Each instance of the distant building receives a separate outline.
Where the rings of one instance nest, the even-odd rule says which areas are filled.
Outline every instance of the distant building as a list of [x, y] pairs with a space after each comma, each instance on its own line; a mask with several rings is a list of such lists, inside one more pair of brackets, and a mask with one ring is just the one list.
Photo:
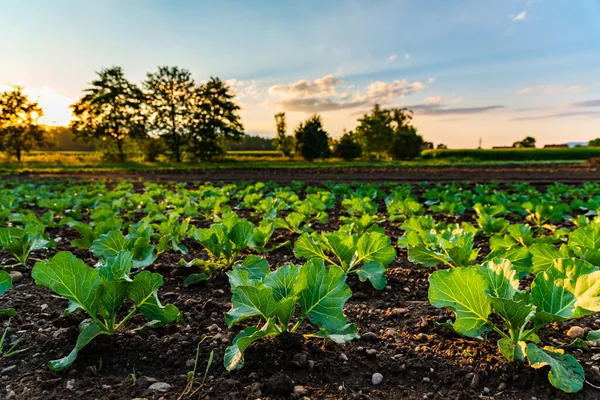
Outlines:
[[567, 144], [548, 144], [543, 147], [545, 148], [569, 148], [569, 145]]

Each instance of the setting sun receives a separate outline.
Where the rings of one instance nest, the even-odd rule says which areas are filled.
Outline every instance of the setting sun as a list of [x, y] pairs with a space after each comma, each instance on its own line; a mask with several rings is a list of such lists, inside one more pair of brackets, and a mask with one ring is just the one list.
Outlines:
[[[73, 99], [58, 93], [52, 88], [44, 86], [39, 90], [28, 88], [23, 88], [23, 92], [28, 96], [31, 101], [37, 101], [40, 107], [43, 111], [43, 116], [39, 118], [38, 123], [50, 126], [68, 126], [72, 116], [70, 106], [73, 102]], [[13, 89], [9, 86], [4, 86], [0, 85], [0, 92]]]

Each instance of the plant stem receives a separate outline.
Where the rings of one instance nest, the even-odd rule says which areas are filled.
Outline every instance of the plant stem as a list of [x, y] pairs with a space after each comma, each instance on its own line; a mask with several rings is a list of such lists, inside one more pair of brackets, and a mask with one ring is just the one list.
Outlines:
[[133, 308], [127, 316], [115, 327], [114, 331], [116, 331], [120, 329], [129, 319], [131, 319], [137, 310], [137, 307], [133, 307]]

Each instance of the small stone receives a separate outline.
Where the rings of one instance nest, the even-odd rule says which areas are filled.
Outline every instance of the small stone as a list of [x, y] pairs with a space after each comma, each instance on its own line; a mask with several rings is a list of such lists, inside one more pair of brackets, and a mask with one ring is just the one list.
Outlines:
[[0, 375], [4, 375], [9, 373], [16, 369], [17, 366], [15, 365], [11, 365], [9, 366], [4, 368], [0, 371]]
[[363, 334], [362, 333], [361, 338], [362, 340], [371, 341], [377, 341], [378, 339], [377, 335], [375, 333], [371, 332], [367, 332]]
[[292, 379], [288, 376], [282, 373], [276, 373], [268, 379], [267, 386], [269, 391], [276, 395], [287, 396], [293, 392], [295, 387]]
[[491, 390], [487, 387], [484, 387], [483, 389], [484, 393], [489, 394]]
[[396, 329], [391, 328], [387, 328], [385, 332], [386, 335], [389, 336], [395, 336], [397, 332]]
[[102, 385], [102, 389], [108, 391], [112, 390], [112, 386], [110, 385]]
[[391, 314], [394, 315], [400, 315], [407, 314], [409, 310], [407, 308], [403, 308], [397, 307], [399, 308], [394, 308], [391, 310]]
[[372, 356], [377, 354], [377, 350], [375, 349], [367, 349], [366, 351], [367, 355]]
[[43, 311], [47, 309], [49, 307], [48, 304], [42, 304], [40, 307], [41, 311]]
[[391, 291], [392, 289], [392, 287], [388, 285], [388, 286], [385, 287], [386, 292], [387, 291]]
[[66, 383], [66, 389], [69, 390], [74, 390], [75, 381], [73, 378], [72, 380], [68, 380]]
[[196, 363], [194, 359], [188, 359], [185, 364], [187, 369], [192, 369]]
[[303, 396], [306, 392], [304, 386], [298, 385], [294, 387], [293, 393], [299, 396]]
[[469, 379], [469, 375], [470, 376], [470, 380], [468, 380], [470, 386], [473, 389], [477, 388], [479, 385], [480, 380], [478, 375], [474, 373], [470, 373], [466, 375], [467, 379]]
[[345, 353], [341, 353], [340, 356], [340, 357], [343, 361], [347, 361], [349, 360], [346, 354]]
[[506, 383], [502, 382], [503, 383], [500, 383], [498, 387], [498, 391], [505, 391], [507, 387]]
[[156, 382], [149, 386], [148, 390], [164, 392], [168, 391], [171, 387], [171, 385], [167, 383], [163, 382]]
[[220, 329], [218, 325], [217, 324], [213, 324], [208, 327], [208, 331], [212, 333], [216, 333], [220, 331]]
[[425, 383], [427, 383], [431, 382], [430, 378], [429, 377], [425, 377], [421, 380]]
[[138, 378], [136, 382], [136, 385], [138, 385], [142, 387], [146, 387], [150, 384], [157, 382], [159, 381], [155, 378], [146, 376], [141, 376], [143, 377]]
[[404, 287], [403, 290], [408, 293], [410, 292], [410, 288], [406, 287]]
[[573, 326], [567, 331], [567, 335], [569, 338], [574, 340], [578, 338], [582, 338], [585, 336], [586, 330], [578, 326]]
[[24, 278], [23, 274], [21, 272], [17, 271], [11, 271], [10, 274], [13, 283], [17, 283], [23, 280]]
[[308, 365], [308, 369], [312, 371], [313, 369], [314, 371], [315, 361], [311, 360], [308, 360], [307, 365]]
[[298, 354], [294, 354], [293, 359], [291, 362], [291, 364], [297, 367], [302, 368], [306, 367], [308, 362], [308, 357], [306, 353], [296, 353]]
[[372, 384], [376, 386], [381, 384], [383, 381], [383, 375], [379, 373], [374, 373], [372, 376]]

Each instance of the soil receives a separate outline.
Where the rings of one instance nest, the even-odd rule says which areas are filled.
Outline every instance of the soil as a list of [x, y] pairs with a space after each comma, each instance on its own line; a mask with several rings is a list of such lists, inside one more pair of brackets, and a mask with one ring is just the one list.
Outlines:
[[[83, 314], [62, 315], [68, 303], [45, 288], [35, 286], [30, 276], [30, 268], [16, 268], [24, 277], [0, 299], [0, 308], [15, 307], [19, 315], [12, 319], [7, 338], [10, 342], [20, 337], [18, 348], [26, 351], [7, 358], [0, 358], [0, 399], [221, 399], [410, 399], [524, 399], [550, 400], [561, 399], [600, 399], [600, 391], [592, 386], [600, 386], [600, 347], [590, 351], [568, 350], [584, 367], [588, 383], [581, 392], [567, 395], [548, 384], [548, 369], [535, 370], [517, 362], [509, 363], [497, 350], [495, 333], [486, 342], [460, 337], [438, 324], [452, 318], [451, 312], [432, 307], [427, 301], [428, 277], [433, 270], [416, 266], [409, 261], [404, 251], [398, 249], [398, 256], [388, 269], [388, 287], [380, 292], [352, 276], [347, 280], [354, 293], [345, 310], [349, 320], [357, 324], [363, 338], [343, 345], [317, 339], [306, 341], [293, 337], [257, 342], [245, 352], [246, 363], [241, 370], [227, 373], [221, 363], [225, 349], [243, 326], [227, 329], [222, 315], [231, 307], [229, 286], [224, 275], [187, 288], [183, 286], [183, 278], [190, 272], [176, 267], [182, 255], [172, 252], [161, 255], [153, 267], [165, 277], [165, 284], [159, 293], [162, 302], [177, 305], [183, 314], [185, 322], [180, 325], [121, 332], [113, 336], [100, 336], [81, 352], [72, 368], [57, 374], [47, 367], [48, 360], [64, 357], [74, 346]], [[573, 322], [548, 327], [539, 332], [544, 344], [558, 346], [570, 343], [565, 331], [575, 324], [590, 329], [600, 329], [600, 318], [596, 315]], [[32, 253], [32, 258], [44, 259], [61, 250], [72, 251], [90, 266], [96, 261], [91, 253], [73, 248], [68, 242], [78, 235], [67, 228], [49, 232], [54, 237], [62, 237], [55, 249]], [[289, 262], [302, 262], [295, 259], [291, 248], [283, 247], [269, 254], [268, 259], [272, 267]], [[196, 379], [187, 395], [182, 395], [188, 382], [187, 375], [193, 366], [198, 348], [198, 361]], [[322, 229], [335, 231], [339, 225], [337, 208]], [[185, 259], [202, 256], [202, 249], [192, 241], [185, 241], [191, 253]], [[394, 243], [402, 232], [394, 225], [385, 222], [384, 227]], [[150, 390], [150, 386], [159, 381], [171, 386], [163, 392]], [[274, 237], [281, 242], [292, 239], [292, 235], [277, 231]], [[383, 374], [383, 382], [376, 386], [370, 382], [374, 373]], [[8, 253], [0, 252], [0, 263], [11, 263]], [[141, 318], [134, 318], [128, 326], [135, 327], [146, 322]], [[214, 361], [203, 378], [211, 352], [214, 352]], [[482, 242], [480, 258], [490, 250]], [[444, 217], [433, 215], [438, 221]]]
[[535, 183], [551, 183], [555, 182], [578, 183], [593, 181], [600, 181], [600, 166], [587, 163], [567, 165], [563, 164], [534, 166], [503, 166], [499, 167], [489, 166], [459, 167], [413, 167], [391, 168], [386, 167], [302, 168], [216, 168], [180, 171], [137, 171], [103, 172], [25, 173], [16, 176], [34, 178], [70, 178], [141, 179], [153, 181], [184, 181], [188, 182], [203, 181], [225, 182], [240, 181], [272, 181], [287, 184], [293, 181], [318, 182], [332, 181], [337, 182], [382, 182], [386, 181], [403, 182], [450, 182], [455, 181], [488, 182], [492, 181], [505, 182], [514, 182], [525, 181]]

